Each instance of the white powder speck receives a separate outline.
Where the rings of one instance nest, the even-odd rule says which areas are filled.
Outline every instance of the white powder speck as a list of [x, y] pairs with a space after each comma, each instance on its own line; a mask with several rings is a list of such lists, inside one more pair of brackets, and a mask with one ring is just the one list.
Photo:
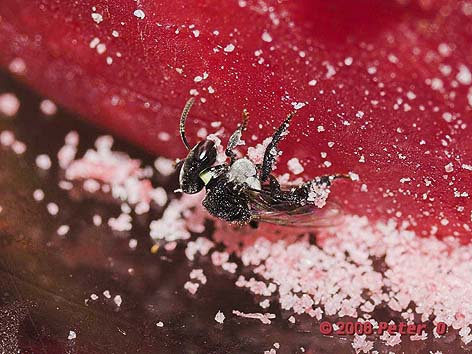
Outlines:
[[17, 97], [13, 94], [9, 93], [5, 93], [0, 95], [0, 115], [2, 115], [8, 117], [13, 117], [18, 111], [20, 106], [20, 102]]
[[64, 236], [69, 232], [70, 228], [68, 225], [61, 225], [57, 230], [57, 234], [60, 236]]
[[122, 303], [122, 299], [120, 295], [116, 295], [113, 300], [117, 307], [120, 307]]
[[100, 43], [100, 39], [96, 37], [95, 37], [90, 41], [89, 46], [92, 49], [96, 48], [99, 43]]
[[52, 202], [50, 203], [48, 203], [47, 206], [46, 206], [49, 213], [49, 214], [54, 216], [58, 214], [59, 208], [57, 204]]
[[76, 338], [77, 336], [75, 331], [71, 330], [70, 329], [68, 336], [67, 340], [68, 338], [68, 340], [72, 340]]
[[102, 217], [100, 215], [96, 214], [93, 217], [93, 224], [96, 226], [100, 226], [102, 223]]
[[310, 86], [316, 86], [317, 82], [317, 80], [313, 79], [309, 81], [308, 84]]
[[225, 319], [225, 315], [220, 311], [218, 311], [214, 318], [216, 322], [220, 323], [221, 324], [223, 323]]
[[133, 12], [133, 15], [141, 20], [145, 18], [145, 14], [143, 10], [139, 9], [138, 9]]
[[234, 51], [235, 47], [234, 45], [230, 43], [230, 44], [227, 45], [224, 49], [225, 52], [229, 53]]
[[102, 54], [106, 52], [106, 48], [107, 49], [105, 44], [103, 43], [101, 43], [96, 46], [97, 53], [101, 55]]
[[56, 104], [52, 101], [48, 99], [45, 99], [41, 101], [40, 105], [40, 109], [43, 114], [49, 116], [55, 115], [57, 111], [57, 107]]
[[25, 73], [26, 71], [26, 64], [23, 59], [18, 57], [18, 58], [13, 59], [10, 63], [8, 67], [11, 73], [12, 72], [14, 74], [21, 75]]
[[298, 159], [299, 158], [291, 158], [287, 163], [287, 164], [289, 171], [296, 175], [300, 174], [304, 172], [304, 167], [303, 167]]
[[353, 58], [352, 57], [348, 57], [344, 59], [344, 63], [347, 67], [348, 66], [352, 65], [353, 61]]
[[264, 31], [261, 38], [262, 38], [262, 40], [269, 43], [269, 42], [273, 42], [271, 41], [273, 40], [271, 36], [268, 32]]
[[36, 189], [33, 193], [33, 199], [38, 202], [43, 200], [44, 198], [44, 192], [40, 189]]
[[164, 323], [161, 321], [160, 321], [156, 323], [156, 326], [160, 328], [164, 327]]
[[459, 82], [460, 83], [464, 85], [470, 85], [472, 82], [472, 75], [470, 71], [467, 66], [463, 65], [460, 65], [458, 75], [457, 73], [456, 78]]
[[445, 170], [448, 174], [449, 173], [453, 172], [454, 168], [453, 170], [453, 166], [452, 162], [446, 165], [445, 166]]
[[303, 102], [293, 102], [291, 103], [294, 109], [297, 110], [298, 110], [302, 108], [307, 104]]
[[97, 13], [92, 13], [91, 16], [94, 22], [97, 22], [95, 23], [100, 24], [103, 20], [103, 16], [101, 14]]
[[38, 168], [45, 170], [49, 170], [52, 164], [51, 160], [49, 156], [45, 154], [40, 154], [42, 155], [38, 155], [35, 161], [36, 164]]
[[193, 32], [192, 30], [193, 34], [196, 38], [199, 37], [200, 33], [200, 31], [198, 30], [193, 30]]

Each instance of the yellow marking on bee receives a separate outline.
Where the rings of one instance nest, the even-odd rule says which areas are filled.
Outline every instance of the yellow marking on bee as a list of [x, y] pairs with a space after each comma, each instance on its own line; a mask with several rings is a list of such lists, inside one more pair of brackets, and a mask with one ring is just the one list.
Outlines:
[[214, 177], [214, 174], [208, 169], [201, 171], [199, 175], [199, 176], [206, 186], [208, 184], [210, 180]]

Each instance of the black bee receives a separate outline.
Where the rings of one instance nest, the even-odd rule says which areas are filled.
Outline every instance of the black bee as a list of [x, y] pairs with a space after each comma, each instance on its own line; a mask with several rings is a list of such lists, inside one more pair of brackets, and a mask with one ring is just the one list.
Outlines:
[[188, 194], [194, 194], [206, 187], [206, 195], [202, 203], [210, 214], [231, 223], [244, 224], [250, 224], [255, 227], [260, 222], [265, 222], [302, 227], [321, 227], [333, 224], [333, 218], [340, 215], [340, 209], [333, 203], [325, 201], [329, 193], [329, 187], [334, 180], [340, 178], [350, 178], [346, 175], [333, 175], [318, 177], [297, 187], [289, 189], [283, 189], [275, 177], [271, 174], [274, 163], [279, 153], [278, 148], [279, 143], [287, 133], [290, 122], [296, 112], [290, 113], [275, 132], [265, 151], [262, 165], [255, 165], [245, 157], [237, 159], [234, 150], [239, 143], [243, 132], [246, 128], [248, 120], [248, 112], [243, 110], [243, 122], [230, 137], [225, 153], [231, 162], [217, 165], [217, 149], [214, 141], [206, 139], [191, 148], [185, 135], [185, 122], [194, 99], [192, 98], [187, 101], [181, 116], [179, 129], [182, 140], [189, 152], [182, 164], [179, 179], [181, 191]]

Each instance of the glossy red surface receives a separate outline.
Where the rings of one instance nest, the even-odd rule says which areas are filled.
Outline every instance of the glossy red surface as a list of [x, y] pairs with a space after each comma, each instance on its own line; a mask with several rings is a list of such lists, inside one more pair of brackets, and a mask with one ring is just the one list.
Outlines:
[[[14, 58], [22, 58], [27, 67], [21, 77], [41, 92], [88, 119], [154, 152], [173, 157], [182, 156], [185, 151], [177, 135], [177, 120], [183, 105], [191, 92], [206, 100], [196, 105], [189, 122], [189, 136], [194, 137], [199, 128], [220, 120], [227, 133], [236, 126], [243, 106], [251, 112], [247, 142], [262, 141], [297, 103], [305, 103], [282, 147], [284, 152], [278, 172], [286, 172], [286, 160], [296, 156], [305, 167], [304, 177], [336, 172], [354, 171], [360, 175], [361, 183], [338, 183], [333, 195], [348, 211], [371, 217], [409, 222], [420, 235], [454, 235], [469, 239], [471, 234], [463, 225], [471, 223], [470, 180], [471, 171], [462, 167], [472, 162], [470, 139], [471, 109], [467, 96], [470, 88], [470, 78], [459, 75], [464, 67], [472, 69], [470, 4], [462, 1], [321, 1], [196, 1], [123, 1], [3, 0], [0, 5], [0, 62], [7, 68]], [[92, 42], [95, 37], [104, 45], [97, 51]], [[139, 8], [146, 16], [141, 19], [133, 14]], [[92, 18], [93, 12], [102, 15], [102, 21]], [[162, 139], [162, 132], [169, 133], [169, 140]], [[198, 82], [205, 72], [209, 77]], [[320, 124], [326, 131], [318, 133]]]

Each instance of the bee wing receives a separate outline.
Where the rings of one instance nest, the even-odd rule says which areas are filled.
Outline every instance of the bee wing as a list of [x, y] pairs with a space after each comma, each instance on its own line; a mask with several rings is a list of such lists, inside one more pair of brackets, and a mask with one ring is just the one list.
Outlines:
[[272, 203], [270, 200], [270, 193], [264, 190], [260, 191], [256, 191], [252, 190], [248, 195], [249, 197], [252, 216], [255, 221], [264, 222], [286, 226], [300, 227], [305, 228], [322, 228], [339, 225], [342, 221], [343, 212], [339, 205], [333, 202], [328, 201], [324, 207], [320, 208], [311, 204], [303, 206], [295, 207], [291, 204], [287, 203]]

